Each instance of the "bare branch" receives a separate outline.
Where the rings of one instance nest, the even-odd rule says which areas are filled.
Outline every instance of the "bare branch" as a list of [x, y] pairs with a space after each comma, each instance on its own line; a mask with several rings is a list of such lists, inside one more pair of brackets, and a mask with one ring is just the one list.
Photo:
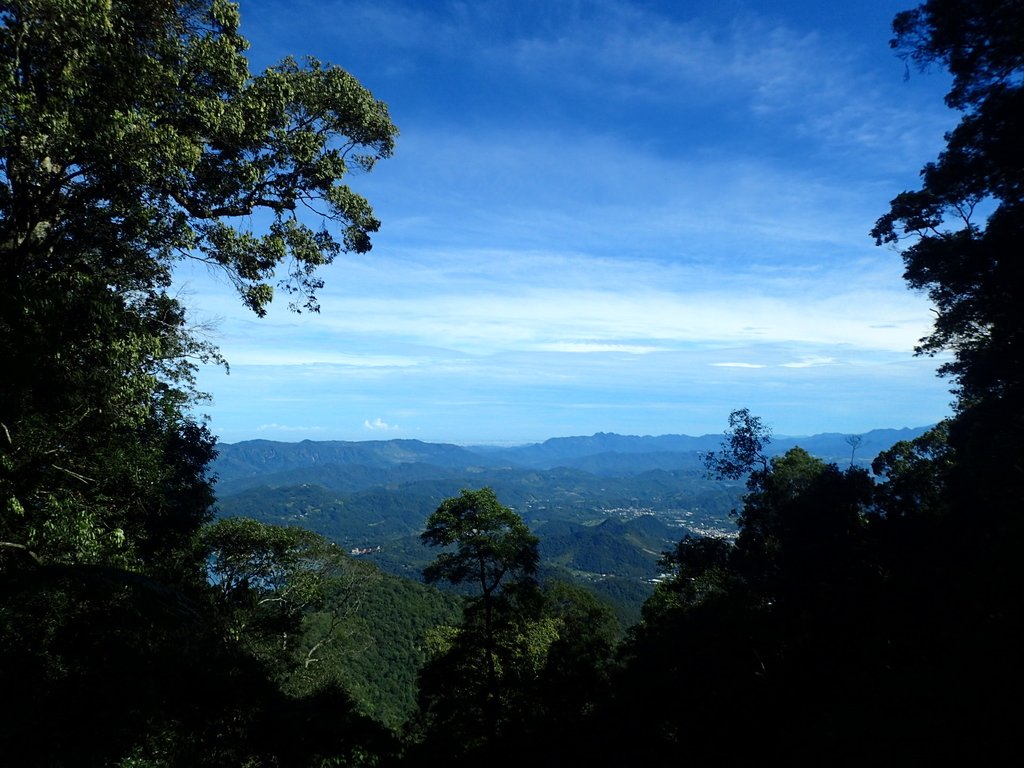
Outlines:
[[0, 541], [0, 547], [19, 550], [24, 552], [34, 560], [36, 564], [41, 565], [43, 564], [43, 560], [31, 549], [26, 545], [14, 542]]

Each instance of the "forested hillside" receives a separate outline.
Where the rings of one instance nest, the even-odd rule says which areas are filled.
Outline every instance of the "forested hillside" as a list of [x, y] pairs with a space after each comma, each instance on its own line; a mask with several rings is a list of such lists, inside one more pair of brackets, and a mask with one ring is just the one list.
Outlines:
[[[909, 67], [941, 67], [952, 77], [946, 103], [960, 114], [941, 154], [922, 169], [919, 187], [896, 195], [870, 235], [900, 250], [908, 287], [928, 293], [936, 316], [917, 353], [939, 354], [956, 399], [953, 417], [919, 434], [906, 435], [825, 438], [822, 447], [773, 438], [763, 419], [738, 403], [717, 439], [574, 437], [516, 449], [470, 449], [408, 441], [224, 445], [219, 462], [195, 386], [196, 360], [219, 360], [171, 283], [178, 260], [197, 259], [219, 271], [257, 316], [279, 292], [307, 311], [318, 307], [319, 269], [343, 253], [365, 254], [380, 223], [348, 178], [392, 154], [396, 132], [385, 105], [340, 67], [291, 57], [257, 75], [250, 72], [236, 6], [222, 0], [15, 0], [0, 6], [0, 469], [0, 742], [4, 764], [37, 766], [620, 765], [1013, 764], [1016, 753], [1024, 619], [1018, 548], [1024, 534], [1024, 268], [1017, 254], [1024, 239], [1024, 5], [1018, 0], [931, 0], [895, 16], [892, 46]], [[652, 560], [664, 574], [628, 631], [595, 592], [624, 593], [623, 583], [596, 578], [610, 567], [638, 576]], [[349, 549], [361, 546], [407, 558], [402, 570], [430, 585], [388, 574]], [[316, 229], [293, 213], [299, 204], [316, 209]], [[692, 464], [664, 466], [684, 444]]]
[[[516, 448], [463, 448], [406, 440], [385, 441], [276, 443], [262, 440], [222, 446], [213, 467], [217, 475], [218, 514], [228, 517], [243, 516], [278, 525], [300, 525], [328, 537], [391, 573], [417, 579], [432, 555], [417, 540], [427, 519], [441, 501], [465, 488], [488, 486], [519, 513], [540, 539], [545, 571], [588, 587], [610, 603], [624, 627], [634, 624], [662, 571], [658, 560], [684, 533], [734, 537], [737, 531], [732, 512], [740, 506], [743, 482], [710, 477], [702, 464], [700, 446], [713, 449], [723, 436], [684, 436], [638, 437], [603, 434], [588, 438], [564, 438]], [[842, 464], [867, 462], [900, 439], [911, 439], [926, 429], [876, 430], [857, 437], [856, 452], [851, 449], [850, 436], [830, 435], [775, 439], [765, 450], [776, 456], [798, 443], [825, 459], [839, 455]]]

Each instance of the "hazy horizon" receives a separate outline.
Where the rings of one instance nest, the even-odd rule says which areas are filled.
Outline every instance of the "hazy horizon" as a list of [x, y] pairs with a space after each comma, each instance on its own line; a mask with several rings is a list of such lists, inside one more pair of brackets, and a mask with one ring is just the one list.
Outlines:
[[[655, 438], [680, 436], [697, 438], [724, 435], [724, 430], [695, 434], [680, 432], [671, 432], [655, 434], [631, 434], [603, 431], [588, 434], [554, 435], [538, 439], [518, 441], [492, 440], [465, 442], [426, 440], [421, 438], [376, 436], [362, 437], [353, 439], [326, 437], [293, 439], [258, 437], [232, 441], [218, 440], [219, 444], [234, 444], [259, 440], [295, 444], [303, 442], [374, 442], [393, 440], [417, 440], [424, 443], [449, 444], [467, 448], [479, 447], [492, 448], [508, 448], [538, 444], [557, 439], [589, 438], [601, 435], [611, 435], [630, 438]], [[850, 435], [863, 435], [882, 430], [903, 431], [915, 431], [927, 429], [935, 425], [931, 423], [922, 425], [891, 427], [877, 427], [857, 433], [829, 430], [803, 434], [791, 434], [773, 433], [772, 440], [788, 440], [814, 437], [827, 434]]]

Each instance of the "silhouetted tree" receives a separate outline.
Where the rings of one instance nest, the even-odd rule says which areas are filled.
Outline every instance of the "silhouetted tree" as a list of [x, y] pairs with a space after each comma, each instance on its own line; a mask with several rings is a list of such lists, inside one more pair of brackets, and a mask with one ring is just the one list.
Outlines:
[[871, 232], [878, 242], [901, 246], [908, 285], [926, 290], [937, 312], [932, 332], [921, 341], [919, 353], [953, 352], [939, 370], [955, 381], [955, 415], [942, 429], [911, 445], [900, 445], [880, 457], [879, 468], [889, 477], [880, 500], [886, 546], [892, 553], [892, 593], [902, 595], [901, 611], [893, 611], [906, 652], [903, 668], [921, 693], [916, 728], [943, 734], [942, 743], [972, 762], [991, 758], [1009, 745], [1006, 736], [1014, 727], [998, 701], [1018, 690], [1024, 678], [1019, 652], [1024, 600], [1015, 564], [1024, 528], [1024, 352], [1024, 265], [1018, 255], [1024, 238], [1024, 151], [1019, 138], [1024, 132], [1024, 6], [1017, 0], [930, 0], [895, 17], [893, 47], [910, 62], [923, 67], [939, 64], [954, 77], [945, 103], [963, 114], [936, 160], [923, 166], [920, 188], [899, 194]]

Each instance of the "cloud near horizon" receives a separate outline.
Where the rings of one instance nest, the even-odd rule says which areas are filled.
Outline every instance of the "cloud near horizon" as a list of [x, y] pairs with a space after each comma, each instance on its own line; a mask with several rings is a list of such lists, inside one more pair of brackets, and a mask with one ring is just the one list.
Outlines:
[[400, 431], [400, 427], [396, 425], [390, 425], [378, 417], [372, 421], [366, 419], [363, 423], [364, 428], [371, 431], [383, 431], [387, 432], [394, 431]]

